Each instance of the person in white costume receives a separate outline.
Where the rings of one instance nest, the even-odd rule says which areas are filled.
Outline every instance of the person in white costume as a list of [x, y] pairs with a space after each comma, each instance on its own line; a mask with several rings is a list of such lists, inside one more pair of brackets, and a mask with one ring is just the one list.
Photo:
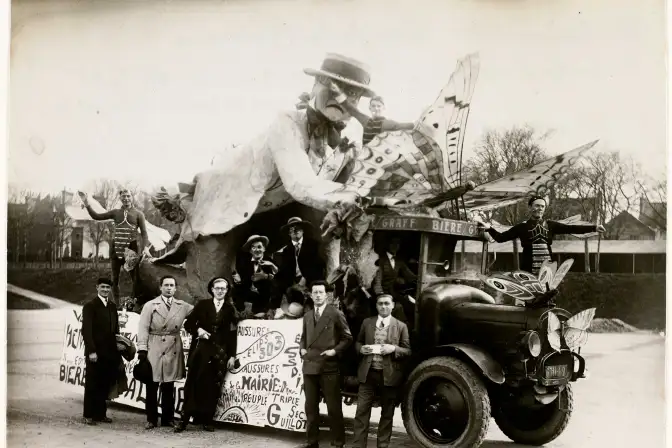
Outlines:
[[[282, 112], [266, 131], [247, 144], [232, 148], [221, 156], [214, 167], [196, 175], [193, 184], [180, 186], [181, 197], [179, 207], [185, 212], [179, 241], [174, 249], [153, 263], [186, 263], [191, 292], [201, 298], [207, 296], [205, 291], [193, 291], [206, 283], [201, 279], [230, 274], [236, 251], [246, 236], [239, 227], [254, 215], [276, 209], [293, 201], [324, 212], [338, 203], [351, 204], [357, 202], [357, 193], [346, 191], [342, 183], [352, 168], [352, 152], [341, 144], [340, 132], [351, 117], [342, 105], [344, 97], [355, 107], [362, 96], [372, 97], [374, 93], [369, 86], [371, 74], [363, 63], [341, 55], [331, 53], [326, 56], [320, 69], [304, 69], [305, 73], [315, 78], [306, 110]], [[339, 98], [330, 88], [332, 81], [340, 88]]]

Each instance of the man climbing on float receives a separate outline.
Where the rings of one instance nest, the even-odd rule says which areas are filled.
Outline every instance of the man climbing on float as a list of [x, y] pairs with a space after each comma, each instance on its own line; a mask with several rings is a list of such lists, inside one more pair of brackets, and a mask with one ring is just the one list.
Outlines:
[[[81, 192], [79, 194], [90, 216], [95, 220], [114, 220], [112, 242], [109, 255], [112, 273], [112, 286], [115, 304], [120, 305], [119, 282], [119, 277], [122, 266], [126, 263], [126, 248], [140, 254], [151, 256], [148, 245], [148, 238], [144, 214], [133, 206], [131, 194], [128, 189], [120, 189], [119, 194], [121, 207], [98, 214], [90, 205], [86, 194]], [[128, 271], [133, 284], [133, 297], [137, 299], [139, 292], [138, 270], [134, 267]], [[137, 242], [138, 228], [140, 232], [140, 242]]]
[[554, 235], [563, 234], [583, 234], [595, 232], [604, 232], [605, 228], [601, 225], [570, 225], [555, 221], [542, 219], [547, 206], [546, 198], [539, 196], [533, 196], [528, 202], [530, 217], [527, 221], [520, 223], [501, 233], [496, 230], [489, 224], [478, 220], [480, 226], [485, 229], [494, 240], [499, 243], [520, 239], [523, 250], [520, 266], [522, 270], [537, 275], [542, 264], [545, 260], [552, 261], [552, 251], [551, 247]]
[[372, 115], [371, 117], [359, 111], [356, 105], [346, 99], [349, 99], [342, 91], [336, 83], [332, 82], [329, 87], [332, 92], [336, 95], [336, 99], [345, 109], [352, 116], [361, 124], [363, 128], [362, 145], [366, 145], [377, 135], [383, 132], [406, 130], [413, 130], [415, 127], [415, 123], [399, 123], [385, 118], [382, 114], [385, 107], [384, 101], [381, 96], [374, 96], [370, 101], [369, 109]]

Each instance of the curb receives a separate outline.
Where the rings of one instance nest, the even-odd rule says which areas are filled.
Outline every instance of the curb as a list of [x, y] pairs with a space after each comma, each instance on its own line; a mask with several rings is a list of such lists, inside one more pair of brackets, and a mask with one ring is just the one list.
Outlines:
[[81, 308], [81, 306], [77, 305], [58, 299], [38, 293], [22, 288], [7, 283], [7, 291], [16, 294], [20, 295], [27, 298], [44, 304], [52, 308]]

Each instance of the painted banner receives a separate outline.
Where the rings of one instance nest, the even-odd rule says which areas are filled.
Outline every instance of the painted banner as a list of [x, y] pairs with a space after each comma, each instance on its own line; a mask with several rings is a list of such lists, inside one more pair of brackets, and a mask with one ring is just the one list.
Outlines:
[[[302, 362], [299, 355], [299, 345], [303, 322], [299, 320], [244, 320], [238, 324], [237, 352], [233, 366], [227, 373], [214, 420], [261, 426], [266, 426], [295, 431], [306, 431], [304, 408]], [[82, 310], [77, 308], [66, 320], [62, 355], [59, 368], [59, 380], [83, 388], [85, 381], [85, 369], [84, 344], [81, 332]], [[137, 358], [125, 364], [129, 390], [113, 401], [134, 407], [144, 409], [146, 386], [133, 378], [133, 368], [137, 362]], [[139, 314], [119, 311], [120, 333], [136, 343]], [[183, 381], [175, 382], [175, 401], [176, 417], [180, 414], [184, 398]], [[185, 362], [190, 346], [191, 336], [182, 328]]]

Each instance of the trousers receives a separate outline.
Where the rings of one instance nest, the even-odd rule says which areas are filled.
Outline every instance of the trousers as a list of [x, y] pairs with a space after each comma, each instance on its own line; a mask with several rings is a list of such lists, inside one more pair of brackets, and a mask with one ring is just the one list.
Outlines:
[[146, 383], [146, 397], [145, 406], [148, 422], [158, 425], [158, 399], [157, 394], [160, 388], [161, 396], [161, 412], [162, 410], [161, 422], [162, 426], [167, 425], [174, 421], [175, 410], [174, 395], [174, 383], [170, 382], [158, 383], [156, 382]]

